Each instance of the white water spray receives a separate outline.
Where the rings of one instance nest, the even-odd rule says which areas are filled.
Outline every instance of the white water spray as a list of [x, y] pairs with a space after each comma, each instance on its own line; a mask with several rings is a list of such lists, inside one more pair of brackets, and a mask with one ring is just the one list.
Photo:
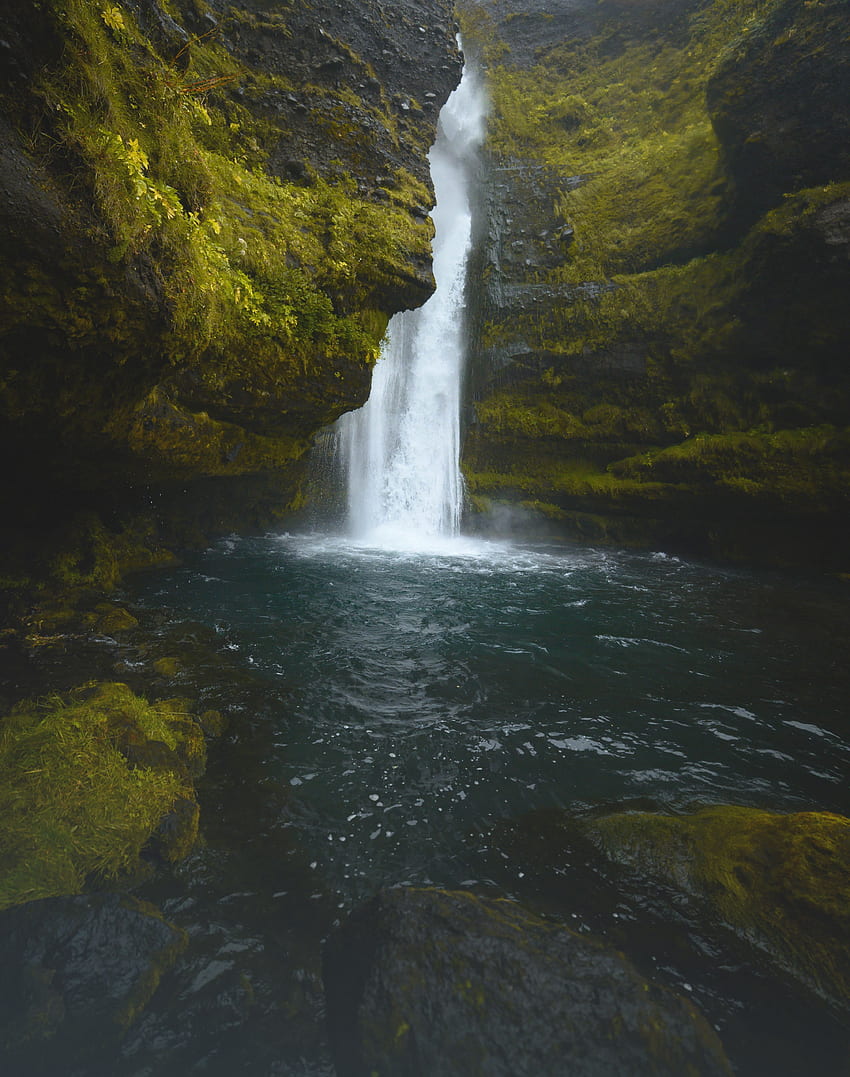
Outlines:
[[391, 321], [380, 359], [374, 369], [370, 398], [364, 407], [339, 419], [340, 446], [348, 471], [348, 529], [358, 541], [406, 547], [457, 534], [463, 503], [463, 482], [459, 467], [460, 429], [460, 395], [465, 353], [463, 314], [466, 265], [471, 243], [471, 216], [468, 191], [474, 153], [484, 137], [485, 96], [477, 76], [465, 68], [462, 80], [441, 111], [436, 141], [428, 157], [435, 191], [433, 262], [436, 291], [422, 308], [397, 315]]

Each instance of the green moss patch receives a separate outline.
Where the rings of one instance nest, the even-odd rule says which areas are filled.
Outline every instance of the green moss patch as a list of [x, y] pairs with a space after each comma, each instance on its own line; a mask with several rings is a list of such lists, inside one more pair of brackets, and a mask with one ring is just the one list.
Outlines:
[[[4, 822], [0, 839], [0, 908], [39, 898], [81, 892], [89, 876], [111, 880], [137, 868], [141, 852], [164, 818], [187, 802], [195, 805], [191, 776], [203, 768], [204, 737], [181, 701], [150, 704], [121, 684], [102, 683], [59, 698], [19, 704], [0, 724], [0, 809]], [[181, 833], [180, 848], [186, 852], [197, 829], [197, 805], [189, 826], [193, 834]]]
[[[601, 16], [595, 35], [584, 39], [575, 37], [541, 50], [537, 62], [526, 67], [515, 66], [497, 38], [483, 48], [493, 108], [488, 145], [499, 157], [539, 160], [563, 178], [563, 190], [554, 193], [559, 211], [576, 236], [560, 271], [561, 279], [579, 282], [642, 269], [711, 245], [723, 223], [726, 186], [718, 145], [704, 101], [707, 81], [724, 44], [750, 29], [765, 6], [755, 0], [714, 0], [689, 17], [684, 35], [677, 19], [666, 32], [629, 37], [616, 11], [607, 25]], [[566, 181], [578, 175], [585, 180], [578, 188]]]
[[716, 918], [771, 956], [773, 960], [828, 1000], [846, 1009], [850, 1003], [850, 819], [821, 811], [780, 815], [753, 808], [722, 805], [680, 817], [644, 813], [609, 815], [587, 825], [588, 834], [612, 859], [677, 886], [707, 903]]
[[[482, 363], [495, 362], [489, 385], [481, 385], [462, 460], [468, 483], [475, 495], [539, 502], [571, 532], [579, 514], [610, 519], [620, 540], [642, 545], [651, 540], [701, 554], [789, 563], [793, 542], [751, 541], [759, 527], [807, 536], [815, 527], [828, 565], [843, 568], [850, 460], [845, 429], [850, 390], [846, 361], [850, 322], [844, 297], [849, 283], [844, 255], [850, 184], [840, 172], [821, 186], [789, 191], [761, 216], [742, 217], [706, 103], [706, 90], [720, 64], [730, 94], [735, 87], [729, 55], [763, 28], [777, 4], [712, 0], [683, 8], [663, 27], [656, 15], [612, 5], [577, 20], [573, 36], [558, 40], [542, 31], [534, 58], [510, 51], [512, 22], [497, 27], [470, 16], [470, 31], [483, 53], [493, 105], [487, 144], [495, 163], [489, 200], [509, 207], [494, 221], [498, 238], [487, 240], [479, 343]], [[765, 95], [768, 89], [740, 84], [739, 93]], [[795, 556], [810, 561], [808, 542]], [[534, 207], [524, 207], [523, 184]]]
[[611, 466], [613, 473], [625, 477], [641, 477], [664, 482], [684, 481], [690, 484], [719, 489], [768, 504], [785, 505], [797, 510], [822, 511], [838, 508], [847, 503], [850, 489], [850, 431], [825, 426], [772, 433], [764, 431], [697, 436], [678, 445], [625, 460]]
[[[172, 322], [166, 347], [172, 358], [190, 361], [205, 357], [204, 376], [214, 376], [209, 359], [227, 356], [234, 344], [254, 340], [254, 362], [285, 356], [296, 365], [313, 359], [316, 344], [358, 349], [372, 359], [378, 342], [353, 314], [374, 288], [408, 272], [409, 253], [429, 254], [430, 225], [415, 222], [403, 197], [380, 207], [358, 196], [354, 180], [343, 173], [333, 182], [314, 176], [309, 184], [284, 183], [263, 167], [279, 133], [268, 130], [229, 91], [249, 80], [256, 89], [257, 79], [212, 38], [193, 38], [176, 64], [160, 57], [124, 7], [71, 0], [53, 5], [66, 47], [61, 66], [44, 74], [39, 91], [56, 120], [55, 139], [83, 162], [108, 234], [109, 260], [119, 264], [149, 253], [157, 263]], [[36, 134], [34, 147], [49, 149]], [[398, 191], [409, 186], [400, 175]]]

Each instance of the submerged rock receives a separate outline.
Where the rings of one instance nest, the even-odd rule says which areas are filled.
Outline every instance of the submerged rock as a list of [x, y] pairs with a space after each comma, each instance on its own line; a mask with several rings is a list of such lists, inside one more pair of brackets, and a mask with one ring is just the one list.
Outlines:
[[164, 971], [169, 968], [186, 943], [185, 934], [162, 918], [154, 907], [113, 893], [77, 897], [49, 898], [0, 912], [0, 962], [4, 970], [0, 985], [0, 1041], [9, 1073], [61, 1072], [57, 1064], [68, 1044], [84, 1051], [86, 1043], [101, 1045], [134, 1021], [153, 993]]
[[540, 1077], [568, 1072], [576, 1077], [608, 1077], [612, 1074], [726, 1074], [730, 1071], [718, 1039], [689, 1002], [645, 980], [620, 954], [561, 926], [544, 921], [510, 900], [485, 900], [466, 892], [401, 889], [382, 892], [351, 917], [326, 947], [324, 973], [332, 1048], [339, 1076], [470, 1077], [477, 1074]]
[[706, 902], [717, 919], [767, 955], [782, 968], [833, 1005], [846, 1010], [850, 1005], [850, 820], [832, 813], [810, 812], [781, 815], [749, 807], [722, 806], [703, 809], [690, 816], [676, 817], [652, 813], [614, 814], [591, 822], [586, 829], [589, 837], [614, 861], [663, 880]]

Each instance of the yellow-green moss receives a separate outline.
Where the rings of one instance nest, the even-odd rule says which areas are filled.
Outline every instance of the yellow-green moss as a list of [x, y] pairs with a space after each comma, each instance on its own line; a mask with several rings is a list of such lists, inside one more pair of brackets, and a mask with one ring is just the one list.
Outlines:
[[[482, 301], [481, 350], [500, 359], [493, 386], [481, 392], [464, 449], [463, 470], [474, 493], [537, 501], [572, 521], [579, 511], [658, 520], [660, 534], [710, 546], [704, 522], [685, 529], [676, 522], [698, 517], [731, 525], [737, 514], [780, 518], [819, 515], [833, 560], [845, 529], [850, 450], [843, 432], [850, 383], [846, 379], [846, 273], [832, 251], [850, 186], [836, 170], [833, 183], [791, 192], [761, 217], [742, 215], [705, 99], [712, 75], [741, 42], [766, 26], [778, 0], [707, 0], [689, 5], [667, 23], [634, 5], [613, 0], [588, 12], [580, 30], [559, 40], [539, 27], [541, 45], [529, 59], [535, 17], [512, 52], [510, 18], [500, 25], [480, 9], [460, 4], [465, 36], [482, 56], [492, 102], [486, 146], [500, 170], [493, 181], [519, 204], [526, 175], [546, 230], [534, 235], [535, 220], [517, 209], [487, 251], [507, 290], [494, 286]], [[800, 33], [823, 33], [817, 19], [803, 11]], [[739, 93], [766, 92], [741, 82]]]
[[138, 627], [139, 621], [124, 608], [107, 603], [98, 603], [93, 614], [93, 626], [97, 632], [109, 635], [126, 632]]
[[173, 564], [176, 560], [174, 553], [162, 547], [156, 533], [156, 528], [151, 518], [140, 516], [126, 522], [116, 531], [110, 530], [95, 513], [82, 513], [77, 516], [67, 534], [61, 536], [61, 551], [52, 558], [49, 568], [51, 579], [65, 591], [83, 586], [111, 590], [122, 575], [128, 572]]
[[772, 432], [763, 430], [735, 433], [698, 435], [680, 444], [617, 462], [609, 467], [615, 475], [630, 478], [647, 478], [651, 481], [685, 481], [692, 485], [712, 485], [746, 497], [781, 501], [797, 509], [822, 510], [828, 506], [837, 507], [847, 500], [850, 487], [850, 431], [822, 425], [821, 427]]
[[[746, 319], [747, 304], [762, 302], [755, 290], [779, 286], [758, 283], [766, 274], [784, 272], [811, 240], [819, 213], [850, 196], [850, 183], [798, 192], [762, 218], [733, 250], [615, 279], [613, 287], [552, 306], [547, 316], [518, 314], [502, 331], [522, 335], [544, 350], [548, 365], [538, 377], [493, 392], [475, 405], [477, 421], [466, 443], [464, 469], [471, 487], [481, 494], [511, 487], [548, 503], [561, 494], [610, 496], [619, 492], [639, 499], [643, 483], [647, 501], [656, 500], [664, 486], [772, 510], [824, 514], [846, 511], [850, 486], [850, 443], [845, 429], [836, 425], [840, 385], [824, 395], [813, 372], [819, 348], [838, 348], [845, 325], [828, 306], [836, 304], [835, 282], [797, 281], [787, 297], [786, 321]], [[636, 369], [610, 372], [624, 346]], [[592, 483], [583, 481], [590, 459]]]
[[[45, 896], [80, 893], [89, 875], [112, 879], [135, 868], [141, 851], [162, 820], [179, 800], [195, 801], [187, 764], [197, 773], [203, 752], [203, 737], [179, 701], [151, 705], [121, 684], [104, 683], [80, 690], [66, 697], [20, 704], [0, 724], [0, 813], [4, 821], [0, 837], [0, 908]], [[162, 746], [156, 765], [147, 765], [142, 754], [137, 765], [130, 749], [153, 744]]]
[[155, 257], [171, 318], [164, 348], [174, 361], [191, 362], [204, 358], [202, 377], [215, 380], [217, 362], [227, 367], [235, 345], [250, 349], [253, 365], [290, 363], [296, 370], [313, 361], [319, 345], [323, 354], [357, 350], [364, 361], [374, 361], [380, 337], [355, 313], [380, 286], [409, 275], [409, 256], [430, 253], [431, 224], [412, 218], [409, 177], [401, 170], [392, 200], [381, 207], [358, 196], [354, 179], [344, 174], [332, 183], [315, 175], [306, 186], [282, 182], [263, 168], [271, 135], [226, 90], [249, 76], [214, 39], [194, 39], [184, 55], [189, 64], [185, 71], [159, 58], [126, 9], [117, 4], [101, 8], [85, 0], [52, 3], [66, 45], [60, 66], [44, 73], [38, 89], [57, 128], [49, 134], [34, 133], [33, 150], [47, 154], [59, 143], [84, 162], [96, 201], [109, 232], [110, 259], [117, 264], [150, 252]]
[[[714, 0], [691, 17], [685, 37], [659, 35], [652, 41], [623, 41], [616, 15], [589, 40], [573, 39], [545, 50], [538, 62], [522, 69], [512, 64], [491, 24], [485, 28], [462, 7], [461, 16], [470, 38], [482, 47], [493, 105], [488, 132], [488, 148], [499, 156], [540, 161], [564, 178], [564, 189], [555, 201], [563, 220], [573, 228], [575, 237], [557, 277], [575, 283], [638, 270], [710, 244], [723, 221], [723, 200], [728, 193], [717, 142], [704, 102], [705, 87], [722, 46], [748, 29], [766, 8], [763, 0]], [[566, 178], [582, 176], [584, 183], [576, 189]]]
[[649, 813], [617, 814], [589, 822], [588, 833], [612, 858], [672, 883], [707, 902], [718, 919], [768, 953], [780, 964], [821, 994], [844, 1007], [850, 1005], [850, 819], [821, 811], [780, 815], [749, 807], [719, 806], [677, 818]]
[[278, 468], [302, 455], [307, 449], [306, 440], [283, 436], [266, 437], [250, 433], [235, 424], [213, 419], [205, 412], [194, 412], [174, 402], [165, 390], [158, 386], [127, 416], [117, 413], [110, 425], [114, 428], [125, 426], [127, 443], [134, 455], [172, 474], [184, 473], [194, 477], [208, 475], [236, 475]]

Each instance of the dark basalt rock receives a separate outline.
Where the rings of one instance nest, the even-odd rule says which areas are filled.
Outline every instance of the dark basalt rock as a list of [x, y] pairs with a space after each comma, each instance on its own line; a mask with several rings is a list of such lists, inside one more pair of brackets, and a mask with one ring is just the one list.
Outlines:
[[608, 1077], [612, 1074], [728, 1074], [730, 1070], [716, 1036], [689, 1002], [644, 980], [622, 956], [585, 937], [541, 919], [509, 900], [484, 900], [466, 892], [398, 889], [383, 892], [352, 916], [326, 947], [324, 973], [332, 1047], [339, 1077], [475, 1077], [544, 1077], [568, 1073], [577, 1077]]
[[[221, 20], [223, 45], [241, 62], [258, 71], [284, 75], [301, 89], [298, 94], [248, 93], [245, 102], [280, 128], [280, 140], [269, 161], [270, 169], [285, 177], [291, 176], [293, 159], [308, 163], [323, 175], [332, 174], [342, 158], [367, 188], [376, 188], [379, 174], [402, 166], [430, 186], [427, 157], [415, 147], [434, 139], [437, 114], [426, 115], [421, 107], [410, 108], [411, 99], [423, 105], [429, 93], [440, 106], [460, 79], [460, 58], [455, 44], [452, 5], [444, 0], [410, 0], [395, 6], [390, 18], [380, 0], [346, 6], [329, 0], [289, 4], [284, 15], [269, 12], [267, 4], [249, 0], [238, 6], [214, 0], [212, 5]], [[351, 136], [345, 144], [332, 133], [339, 116], [340, 102], [328, 92], [341, 89], [398, 102], [396, 117], [399, 130], [391, 131], [376, 123], [368, 111], [348, 101], [343, 107]]]
[[562, 534], [580, 541], [665, 549], [693, 556], [843, 571], [846, 560], [848, 348], [848, 180], [850, 176], [850, 63], [847, 56], [847, 4], [782, 0], [729, 7], [713, 0], [570, 0], [515, 9], [507, 0], [468, 0], [460, 6], [466, 42], [483, 56], [493, 100], [478, 201], [470, 321], [472, 371], [463, 466], [475, 513], [485, 522], [506, 501], [534, 509]]
[[100, 1046], [119, 1035], [138, 1015], [155, 990], [162, 975], [185, 945], [185, 934], [161, 918], [153, 907], [113, 893], [88, 896], [44, 899], [0, 912], [0, 962], [4, 971], [0, 983], [0, 1032], [7, 1074], [59, 1073], [68, 1047], [84, 1052], [87, 1044]]
[[[179, 546], [230, 527], [266, 526], [296, 499], [309, 437], [339, 415], [363, 403], [386, 320], [396, 311], [421, 305], [433, 291], [428, 214], [432, 193], [426, 154], [435, 137], [438, 110], [460, 80], [461, 61], [451, 0], [408, 0], [390, 10], [379, 0], [350, 5], [321, 0], [223, 2], [136, 0], [113, 6], [7, 0], [0, 40], [0, 450], [19, 463], [3, 476], [1, 542], [26, 576], [48, 576], [82, 513], [94, 514], [117, 531], [144, 516], [161, 545]], [[184, 521], [189, 503], [210, 506], [205, 520]], [[221, 478], [218, 505], [212, 507], [206, 478]], [[149, 404], [152, 398], [172, 404], [164, 416]]]
[[707, 86], [707, 105], [725, 154], [727, 167], [735, 178], [740, 212], [749, 220], [781, 200], [785, 193], [846, 177], [850, 171], [850, 59], [846, 45], [847, 7], [841, 0], [822, 0], [815, 4], [802, 0], [787, 0], [774, 6], [727, 50]]
[[190, 37], [185, 28], [180, 25], [154, 0], [126, 0], [126, 5], [164, 58], [184, 70], [188, 63], [188, 48]]

